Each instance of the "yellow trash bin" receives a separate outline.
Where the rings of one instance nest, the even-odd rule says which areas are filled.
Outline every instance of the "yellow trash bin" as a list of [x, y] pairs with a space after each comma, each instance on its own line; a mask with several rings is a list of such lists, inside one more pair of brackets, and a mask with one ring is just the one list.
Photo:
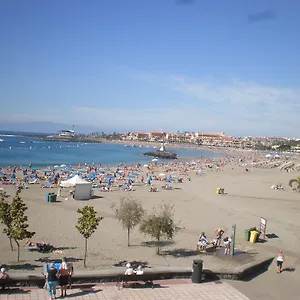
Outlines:
[[256, 243], [258, 238], [258, 234], [260, 234], [256, 231], [251, 231], [250, 238], [250, 242], [252, 243]]
[[217, 188], [216, 190], [216, 194], [220, 194], [221, 192], [221, 188]]

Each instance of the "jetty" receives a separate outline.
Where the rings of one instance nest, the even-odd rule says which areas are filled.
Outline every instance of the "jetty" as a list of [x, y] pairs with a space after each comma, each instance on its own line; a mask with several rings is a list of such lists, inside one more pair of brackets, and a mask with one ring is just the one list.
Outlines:
[[177, 159], [178, 157], [178, 155], [176, 153], [167, 151], [164, 145], [164, 143], [159, 150], [153, 151], [148, 152], [144, 153], [144, 156], [155, 157], [155, 158], [166, 159]]

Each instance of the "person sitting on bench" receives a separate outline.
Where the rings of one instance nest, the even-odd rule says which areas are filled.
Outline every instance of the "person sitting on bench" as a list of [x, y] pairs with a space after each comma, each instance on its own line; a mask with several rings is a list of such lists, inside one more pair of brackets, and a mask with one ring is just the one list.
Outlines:
[[[1, 280], [8, 280], [10, 278], [8, 274], [7, 275], [6, 270], [3, 266], [0, 271], [0, 282], [1, 284]], [[3, 291], [5, 289], [5, 285], [3, 285], [2, 287]]]
[[140, 264], [137, 269], [133, 271], [135, 273], [133, 274], [139, 275], [143, 275], [144, 273], [143, 268]]
[[127, 262], [126, 266], [127, 270], [126, 268], [125, 275], [129, 275], [129, 276], [134, 274], [134, 270], [129, 262], [128, 264]]

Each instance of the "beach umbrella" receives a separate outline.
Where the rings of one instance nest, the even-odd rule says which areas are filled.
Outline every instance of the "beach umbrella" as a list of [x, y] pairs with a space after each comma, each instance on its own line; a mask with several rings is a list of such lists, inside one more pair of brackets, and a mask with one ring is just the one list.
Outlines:
[[131, 173], [131, 175], [138, 176], [139, 176], [139, 173]]
[[108, 175], [104, 178], [109, 179], [111, 179], [115, 177], [112, 175]]
[[166, 175], [164, 173], [160, 173], [160, 174], [158, 175], [162, 177]]
[[132, 174], [127, 176], [129, 178], [136, 178], [136, 176]]
[[68, 167], [64, 164], [60, 165], [61, 169], [62, 168]]
[[142, 165], [145, 167], [148, 167], [148, 165], [146, 164]]
[[153, 161], [151, 162], [157, 162], [159, 160], [155, 158], [151, 160]]
[[36, 168], [31, 168], [31, 170], [36, 171], [40, 169], [38, 168], [34, 167]]
[[2, 177], [6, 176], [6, 173], [2, 172], [0, 172], [0, 177]]

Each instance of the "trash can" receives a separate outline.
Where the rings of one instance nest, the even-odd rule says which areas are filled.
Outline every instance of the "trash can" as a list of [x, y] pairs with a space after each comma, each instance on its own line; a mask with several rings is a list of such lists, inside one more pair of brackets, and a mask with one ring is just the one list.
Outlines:
[[221, 188], [217, 188], [216, 190], [216, 194], [220, 194], [221, 192]]
[[221, 188], [220, 190], [220, 194], [224, 194], [225, 192], [224, 193], [224, 188]]
[[55, 202], [54, 199], [55, 196], [57, 196], [53, 193], [49, 193], [48, 196], [48, 202]]
[[47, 193], [46, 196], [46, 202], [49, 202], [49, 193]]
[[260, 234], [256, 231], [251, 231], [250, 238], [250, 242], [252, 243], [256, 243], [258, 238], [258, 234]]
[[56, 202], [57, 196], [57, 195], [53, 193], [49, 195], [50, 199], [49, 202]]
[[250, 239], [250, 230], [249, 229], [245, 229], [244, 232], [244, 239], [245, 241], [249, 241]]
[[203, 260], [199, 259], [193, 261], [192, 276], [192, 282], [195, 283], [200, 283], [202, 281], [203, 265]]

